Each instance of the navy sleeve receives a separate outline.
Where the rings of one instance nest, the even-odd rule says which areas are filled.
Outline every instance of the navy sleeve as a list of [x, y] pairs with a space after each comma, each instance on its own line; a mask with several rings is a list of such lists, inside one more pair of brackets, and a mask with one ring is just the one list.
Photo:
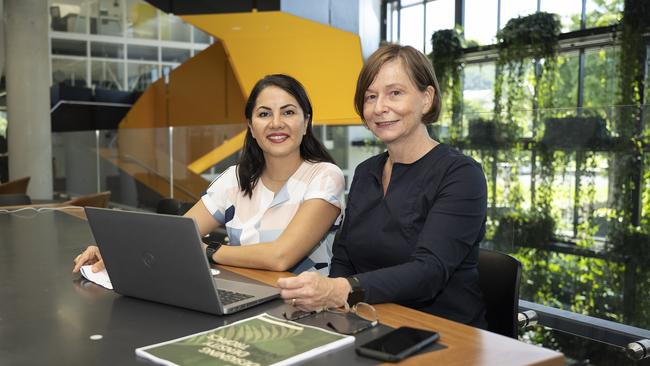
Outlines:
[[[329, 277], [333, 278], [338, 277], [347, 277], [357, 273], [349, 257], [345, 243], [347, 238], [347, 233], [349, 230], [349, 220], [344, 219], [349, 215], [349, 203], [346, 207], [343, 223], [336, 236], [333, 245], [333, 254], [330, 268]], [[351, 193], [353, 190], [355, 185], [357, 174], [356, 169], [355, 172], [350, 189]], [[350, 198], [348, 195], [348, 202]]]
[[418, 237], [416, 247], [409, 262], [364, 273], [358, 275], [359, 281], [366, 291], [366, 300], [371, 303], [428, 301], [435, 297], [446, 285], [450, 277], [465, 259], [483, 233], [483, 229], [487, 207], [487, 189], [484, 175], [479, 165], [468, 159], [461, 159], [450, 166], [438, 192], [433, 192], [434, 196], [424, 226]]

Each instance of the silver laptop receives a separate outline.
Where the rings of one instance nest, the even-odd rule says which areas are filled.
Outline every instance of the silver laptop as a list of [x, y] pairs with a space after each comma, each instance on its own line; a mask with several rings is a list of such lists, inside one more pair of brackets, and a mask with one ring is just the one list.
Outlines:
[[185, 217], [85, 207], [85, 211], [94, 237], [99, 247], [114, 290], [120, 294], [215, 314], [230, 314], [278, 297], [279, 289], [270, 286], [227, 280], [213, 277], [194, 220]]

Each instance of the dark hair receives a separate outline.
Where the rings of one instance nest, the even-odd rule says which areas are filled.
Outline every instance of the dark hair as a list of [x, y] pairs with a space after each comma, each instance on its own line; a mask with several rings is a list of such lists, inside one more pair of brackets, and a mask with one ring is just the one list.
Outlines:
[[422, 116], [422, 122], [425, 124], [436, 122], [439, 117], [442, 105], [441, 99], [440, 88], [433, 67], [431, 63], [424, 54], [410, 46], [404, 46], [393, 44], [388, 44], [382, 46], [373, 53], [365, 63], [358, 77], [354, 100], [356, 113], [365, 121], [363, 116], [364, 96], [365, 92], [375, 79], [381, 68], [386, 63], [395, 60], [400, 60], [410, 78], [418, 89], [423, 92], [431, 85], [434, 89], [435, 93], [432, 105], [428, 112]]
[[[266, 76], [257, 82], [253, 88], [245, 106], [245, 116], [248, 122], [251, 123], [253, 111], [259, 94], [267, 87], [274, 86], [283, 90], [295, 98], [303, 112], [304, 116], [308, 121], [306, 133], [303, 137], [300, 146], [300, 155], [303, 160], [314, 162], [335, 162], [320, 141], [315, 138], [312, 131], [312, 122], [313, 114], [311, 102], [302, 84], [292, 77], [284, 74], [274, 74]], [[250, 197], [265, 167], [265, 161], [263, 152], [252, 135], [250, 128], [247, 128], [243, 150], [238, 162], [238, 168], [237, 173], [240, 190]]]

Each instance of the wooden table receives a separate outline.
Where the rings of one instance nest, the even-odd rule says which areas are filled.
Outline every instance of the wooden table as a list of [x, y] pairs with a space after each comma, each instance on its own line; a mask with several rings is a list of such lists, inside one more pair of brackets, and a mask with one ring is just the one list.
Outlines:
[[[565, 365], [563, 354], [547, 349], [527, 344], [517, 340], [455, 322], [395, 304], [380, 304], [375, 306], [381, 323], [392, 327], [407, 326], [429, 329], [439, 332], [441, 336], [440, 341], [448, 347], [445, 349], [412, 357], [400, 363], [400, 365], [494, 365], [502, 366], [513, 365]], [[275, 272], [224, 266], [219, 266], [228, 270], [273, 286], [279, 277], [294, 276], [290, 273]]]

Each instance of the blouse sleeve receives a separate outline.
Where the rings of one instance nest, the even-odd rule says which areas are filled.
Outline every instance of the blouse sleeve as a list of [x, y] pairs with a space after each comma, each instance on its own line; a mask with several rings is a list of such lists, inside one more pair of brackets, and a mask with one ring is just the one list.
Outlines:
[[309, 182], [303, 200], [304, 201], [312, 199], [322, 199], [341, 209], [341, 211], [334, 225], [337, 226], [341, 224], [345, 207], [345, 180], [342, 171], [336, 165], [327, 163], [321, 163], [318, 171]]
[[205, 194], [200, 198], [209, 212], [220, 224], [225, 224], [225, 210], [233, 204], [233, 193], [238, 191], [238, 187], [236, 173], [236, 166], [231, 166], [225, 171], [212, 181]]
[[487, 189], [484, 175], [479, 165], [465, 161], [451, 167], [440, 189], [436, 194], [416, 243], [416, 247], [409, 262], [360, 274], [357, 276], [361, 284], [366, 290], [367, 301], [371, 303], [398, 302], [427, 301], [436, 296], [446, 285], [451, 276], [461, 264], [483, 233], [487, 207]]

